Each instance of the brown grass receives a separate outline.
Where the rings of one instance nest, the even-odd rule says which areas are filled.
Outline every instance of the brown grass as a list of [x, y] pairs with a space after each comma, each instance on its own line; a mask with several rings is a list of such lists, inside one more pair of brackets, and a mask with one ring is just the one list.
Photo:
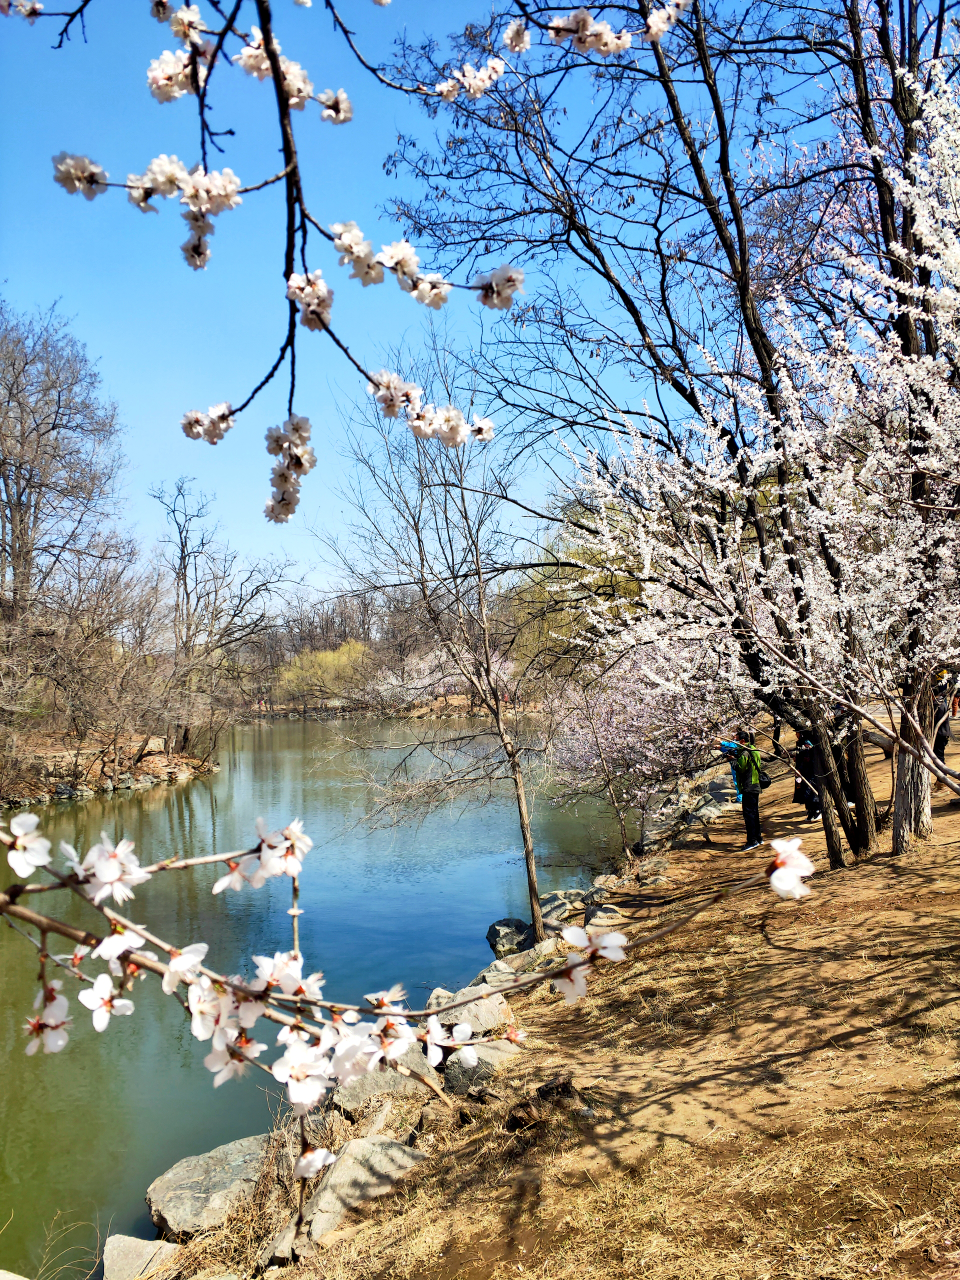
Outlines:
[[[498, 1100], [466, 1107], [450, 1128], [417, 1140], [433, 1157], [399, 1184], [394, 1195], [349, 1214], [344, 1234], [312, 1262], [285, 1270], [284, 1280], [497, 1280], [521, 1274], [543, 1280], [649, 1278], [656, 1280], [837, 1280], [879, 1276], [960, 1280], [960, 1098], [957, 1053], [960, 1012], [960, 816], [938, 801], [935, 837], [903, 863], [882, 854], [856, 867], [815, 877], [811, 899], [781, 903], [763, 889], [721, 904], [689, 928], [617, 965], [600, 962], [587, 1000], [572, 1011], [544, 988], [513, 1003], [530, 1039], [515, 1074], [497, 1081]], [[755, 866], [740, 854], [739, 814], [731, 814], [675, 854], [670, 886], [652, 895], [624, 895], [619, 902], [637, 936], [666, 921], [715, 885], [733, 881]], [[509, 1109], [559, 1070], [571, 1073], [587, 1104], [585, 1113], [553, 1110], [522, 1132], [506, 1132]], [[801, 834], [822, 866], [822, 834], [797, 821], [787, 778], [764, 795], [766, 834]], [[245, 1245], [228, 1255], [244, 1275], [252, 1250]], [[262, 1227], [253, 1219], [230, 1230], [250, 1241]], [[413, 1113], [391, 1117], [390, 1128], [401, 1137]]]

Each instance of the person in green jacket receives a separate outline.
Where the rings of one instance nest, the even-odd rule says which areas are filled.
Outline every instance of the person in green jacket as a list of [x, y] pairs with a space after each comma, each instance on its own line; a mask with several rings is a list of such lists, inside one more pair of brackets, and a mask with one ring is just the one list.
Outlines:
[[760, 775], [762, 768], [762, 759], [759, 751], [751, 741], [750, 731], [742, 727], [737, 730], [734, 742], [720, 741], [721, 749], [731, 760], [740, 796], [746, 834], [745, 852], [757, 848], [762, 844], [762, 834], [759, 810], [759, 799], [761, 791]]

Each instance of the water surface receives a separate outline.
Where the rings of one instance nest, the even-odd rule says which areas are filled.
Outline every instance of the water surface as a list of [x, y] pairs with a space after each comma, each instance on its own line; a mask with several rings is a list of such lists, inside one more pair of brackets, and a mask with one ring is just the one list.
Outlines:
[[[348, 1001], [398, 980], [416, 998], [439, 984], [455, 990], [493, 959], [484, 936], [490, 921], [508, 914], [529, 918], [521, 844], [510, 796], [477, 810], [450, 806], [422, 823], [371, 832], [356, 826], [364, 807], [360, 756], [337, 753], [350, 726], [309, 721], [278, 721], [236, 729], [220, 747], [221, 772], [208, 779], [41, 809], [44, 833], [85, 852], [101, 831], [135, 840], [142, 862], [250, 847], [257, 815], [278, 826], [300, 816], [315, 843], [303, 875], [301, 941], [308, 968], [325, 971], [327, 995]], [[4, 978], [0, 1020], [4, 1069], [0, 1103], [0, 1267], [35, 1278], [41, 1265], [46, 1232], [59, 1214], [89, 1224], [70, 1238], [92, 1250], [97, 1231], [153, 1235], [142, 1197], [148, 1183], [180, 1158], [268, 1128], [272, 1104], [260, 1071], [215, 1090], [201, 1062], [208, 1048], [192, 1039], [181, 1008], [149, 978], [132, 992], [137, 1011], [97, 1034], [66, 980], [75, 1022], [68, 1047], [60, 1055], [25, 1057], [22, 1027], [37, 989], [35, 950], [0, 925], [0, 969]], [[180, 947], [201, 940], [210, 944], [209, 964], [220, 971], [252, 973], [251, 954], [290, 948], [289, 880], [270, 881], [263, 890], [210, 895], [222, 867], [160, 874], [127, 906], [131, 917]], [[605, 864], [612, 828], [592, 810], [558, 811], [535, 801], [533, 814], [542, 892], [582, 884]], [[62, 905], [71, 921], [98, 929], [94, 914], [77, 900]], [[52, 909], [59, 892], [30, 903]], [[0, 883], [12, 882], [4, 859]]]

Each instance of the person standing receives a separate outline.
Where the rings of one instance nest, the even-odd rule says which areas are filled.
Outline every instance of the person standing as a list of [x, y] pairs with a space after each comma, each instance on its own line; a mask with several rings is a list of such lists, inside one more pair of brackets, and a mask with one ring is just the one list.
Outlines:
[[813, 821], [821, 817], [821, 802], [818, 790], [814, 784], [814, 780], [817, 776], [817, 753], [812, 738], [807, 734], [800, 734], [794, 754], [796, 769], [796, 781], [794, 802], [805, 804], [807, 821]]
[[759, 809], [759, 799], [762, 788], [761, 783], [762, 760], [759, 750], [752, 744], [749, 731], [742, 727], [737, 730], [734, 742], [721, 742], [721, 748], [731, 759], [740, 797], [746, 835], [745, 853], [762, 845], [762, 833]]

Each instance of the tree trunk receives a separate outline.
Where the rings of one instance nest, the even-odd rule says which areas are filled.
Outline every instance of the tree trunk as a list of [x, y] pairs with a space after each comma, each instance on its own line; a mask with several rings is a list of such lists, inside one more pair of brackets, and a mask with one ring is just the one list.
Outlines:
[[515, 755], [510, 757], [511, 772], [516, 791], [519, 819], [523, 842], [528, 888], [534, 933], [538, 942], [545, 940], [545, 935], [539, 899], [533, 840], [525, 792], [522, 769]]
[[[930, 802], [930, 774], [923, 764], [907, 751], [901, 749], [898, 754], [893, 817], [893, 854], [900, 858], [910, 852], [914, 837], [927, 839], [932, 831], [932, 818]], [[914, 747], [919, 747], [919, 738], [905, 716], [901, 716], [900, 735], [904, 742]], [[929, 698], [920, 698], [920, 723], [926, 727], [926, 721], [932, 718], [923, 705]]]
[[821, 813], [826, 839], [829, 865], [831, 869], [841, 869], [846, 866], [843, 850], [843, 840], [841, 828], [832, 796], [828, 788], [821, 783], [820, 793]]
[[868, 778], [863, 747], [862, 725], [858, 723], [854, 736], [847, 749], [847, 762], [856, 808], [856, 817], [859, 847], [859, 853], [874, 853], [877, 848], [877, 810], [876, 801]]
[[[818, 779], [825, 830], [827, 829], [827, 807], [823, 802], [830, 796], [835, 821], [838, 821], [852, 851], [856, 854], [859, 849], [859, 840], [855, 825], [851, 818], [849, 808], [836, 767], [831, 742], [825, 725], [820, 721], [815, 721], [813, 725], [818, 751]], [[836, 852], [840, 859], [839, 864], [833, 861], [835, 850], [831, 847], [831, 866], [844, 866], [841, 841]], [[828, 847], [830, 847], [830, 838], [828, 834]]]

